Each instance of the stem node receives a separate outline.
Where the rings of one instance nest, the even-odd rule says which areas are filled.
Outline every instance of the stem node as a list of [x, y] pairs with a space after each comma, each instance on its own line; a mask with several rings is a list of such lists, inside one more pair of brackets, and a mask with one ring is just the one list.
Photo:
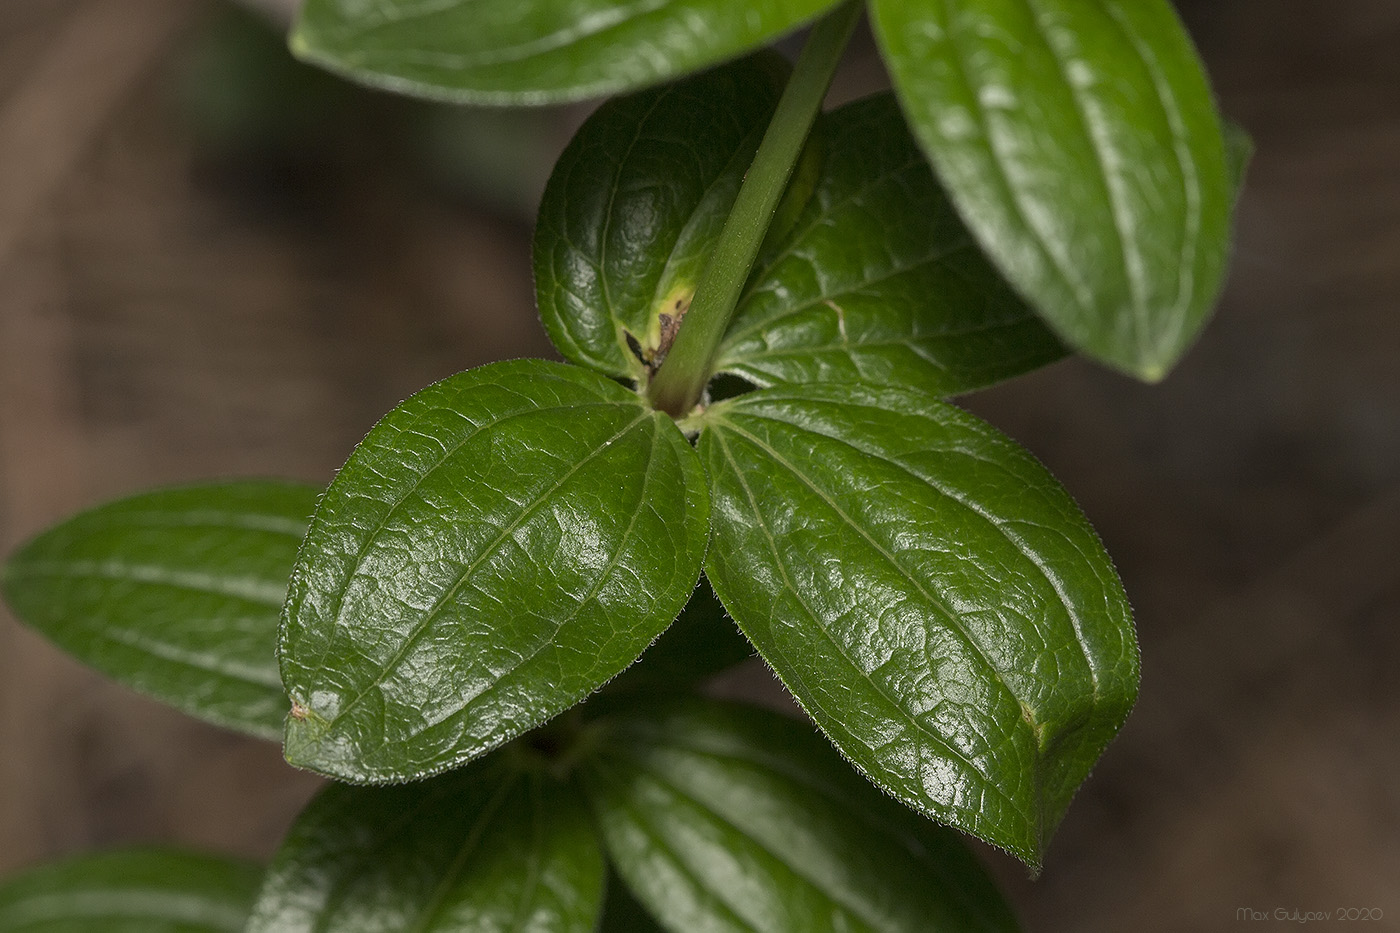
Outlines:
[[714, 249], [702, 273], [688, 311], [662, 366], [648, 385], [647, 394], [652, 406], [679, 420], [692, 413], [712, 373], [720, 342], [819, 110], [862, 6], [855, 0], [849, 0], [815, 25], [797, 62]]

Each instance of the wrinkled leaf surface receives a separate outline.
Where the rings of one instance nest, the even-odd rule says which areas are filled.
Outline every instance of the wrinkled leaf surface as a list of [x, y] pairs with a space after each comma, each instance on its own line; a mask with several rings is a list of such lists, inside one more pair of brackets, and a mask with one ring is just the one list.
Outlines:
[[696, 453], [670, 419], [645, 407], [637, 395], [601, 375], [567, 365], [518, 360], [467, 371], [422, 390], [387, 415], [358, 447], [318, 505], [289, 590], [281, 636], [281, 670], [293, 704], [284, 746], [289, 762], [346, 780], [368, 782], [402, 781], [437, 773], [485, 753], [578, 702], [626, 667], [673, 621], [695, 587], [708, 533], [708, 501]]
[[1035, 868], [1071, 797], [1126, 716], [1138, 691], [1138, 654], [1127, 600], [1106, 552], [1064, 489], [1023, 449], [971, 416], [924, 393], [892, 388], [840, 385], [768, 388], [712, 408], [699, 448], [712, 482], [714, 539], [705, 569], [719, 597], [760, 653], [840, 750], [873, 781], [915, 809], [1011, 851]]
[[[787, 67], [775, 57], [759, 56], [682, 82], [606, 103], [582, 127], [557, 162], [542, 200], [534, 241], [534, 263], [537, 300], [545, 327], [556, 347], [570, 360], [617, 376], [639, 378], [672, 337], [735, 198], [781, 90]], [[663, 313], [672, 324], [663, 327]]]
[[392, 930], [425, 933], [507, 933], [593, 933], [601, 910], [605, 870], [601, 851], [586, 809], [575, 793], [538, 770], [513, 768], [508, 760], [491, 759], [428, 781], [386, 788], [330, 786], [308, 806], [291, 829], [269, 869], [247, 933], [367, 933]]
[[1062, 345], [1016, 295], [984, 257], [935, 180], [891, 95], [883, 94], [842, 107], [825, 118], [825, 154], [820, 177], [802, 215], [781, 242], [761, 258], [721, 347], [718, 368], [763, 386], [779, 383], [858, 381], [909, 385], [942, 395], [968, 392], [1032, 369], [1065, 355]]

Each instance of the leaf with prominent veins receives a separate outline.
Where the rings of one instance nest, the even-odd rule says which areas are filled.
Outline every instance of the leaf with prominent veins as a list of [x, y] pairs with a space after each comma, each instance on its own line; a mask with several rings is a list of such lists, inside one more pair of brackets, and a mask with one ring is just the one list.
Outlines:
[[278, 619], [289, 576], [319, 490], [310, 485], [262, 481], [241, 481], [153, 491], [90, 509], [39, 536], [15, 554], [0, 572], [0, 586], [17, 615], [75, 657], [130, 687], [202, 719], [263, 738], [274, 739], [280, 734], [287, 703], [275, 660]]
[[0, 931], [7, 933], [85, 933], [242, 933], [262, 873], [259, 865], [185, 851], [151, 848], [135, 848], [83, 855], [31, 868], [0, 883]]
[[699, 448], [711, 480], [714, 538], [705, 570], [727, 610], [824, 732], [869, 778], [911, 807], [1005, 848], [1035, 867], [1071, 797], [1126, 716], [1137, 694], [1138, 656], [1129, 608], [1111, 561], [1069, 496], [1028, 453], [981, 422], [927, 394], [904, 389], [850, 384], [769, 388], [714, 406], [707, 414]]
[[281, 638], [281, 672], [294, 706], [286, 728], [286, 754], [291, 763], [353, 782], [407, 781], [441, 771], [483, 754], [573, 705], [628, 666], [675, 618], [694, 588], [708, 535], [708, 500], [697, 455], [671, 420], [645, 407], [638, 396], [599, 374], [555, 363], [516, 360], [462, 373], [422, 390], [386, 416], [361, 443], [319, 503], [290, 585]]
[[1015, 918], [956, 832], [932, 824], [878, 792], [851, 770], [808, 725], [758, 708], [687, 699], [606, 716], [594, 725], [599, 732], [580, 771], [613, 865], [649, 911], [673, 930], [701, 933], [915, 933], [934, 931], [1015, 931]]
[[762, 256], [721, 345], [717, 368], [759, 384], [857, 381], [912, 386], [944, 396], [967, 392], [1022, 373], [1064, 356], [1064, 348], [984, 258], [933, 177], [891, 95], [883, 94], [842, 107], [825, 117], [825, 159], [815, 189], [791, 231]]
[[507, 754], [431, 780], [386, 789], [331, 785], [308, 806], [293, 825], [269, 868], [246, 933], [376, 933], [389, 930], [440, 933], [459, 931], [528, 931], [532, 933], [594, 933], [602, 904], [605, 870], [601, 849], [578, 793], [550, 777], [538, 764]]
[[1160, 379], [1193, 341], [1216, 298], [1225, 270], [1233, 195], [1221, 125], [1207, 81], [1189, 38], [1167, 0], [872, 0], [872, 24], [912, 129], [969, 227], [1001, 270], [1065, 342], [1115, 368], [1148, 380]]

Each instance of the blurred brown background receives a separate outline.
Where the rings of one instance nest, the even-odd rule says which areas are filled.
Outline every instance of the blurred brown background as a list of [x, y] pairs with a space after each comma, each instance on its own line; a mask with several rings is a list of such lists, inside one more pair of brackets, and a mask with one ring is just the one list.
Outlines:
[[[1400, 5], [1392, 0], [1190, 0], [1180, 5], [1210, 66], [1225, 110], [1253, 133], [1258, 149], [1241, 207], [1233, 276], [1214, 323], [1164, 385], [1146, 388], [1074, 360], [966, 402], [1031, 448], [1066, 482], [1100, 529], [1134, 599], [1145, 657], [1139, 708], [1071, 809], [1038, 882], [1005, 857], [987, 852], [1030, 931], [1211, 930], [1237, 927], [1236, 910], [1382, 908], [1368, 929], [1400, 928], [1400, 571]], [[550, 352], [531, 309], [528, 228], [539, 185], [583, 111], [454, 112], [363, 93], [289, 65], [273, 32], [216, 0], [6, 0], [0, 7], [0, 551], [82, 506], [156, 484], [232, 475], [285, 475], [325, 482], [378, 415], [427, 382], [492, 359]], [[276, 749], [188, 721], [91, 674], [6, 617], [0, 618], [0, 872], [63, 853], [141, 839], [265, 857], [317, 782], [284, 766]], [[883, 79], [868, 53], [843, 73], [837, 95], [864, 93]]]

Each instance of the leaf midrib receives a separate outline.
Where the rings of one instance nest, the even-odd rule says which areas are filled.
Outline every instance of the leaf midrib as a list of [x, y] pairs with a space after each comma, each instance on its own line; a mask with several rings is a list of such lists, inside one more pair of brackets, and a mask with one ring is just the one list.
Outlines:
[[250, 510], [246, 512], [230, 512], [202, 508], [198, 509], [164, 511], [152, 509], [114, 511], [108, 515], [92, 514], [80, 529], [83, 536], [112, 533], [125, 533], [131, 526], [160, 528], [205, 529], [220, 531], [253, 531], [280, 537], [289, 537], [299, 541], [304, 534], [308, 523], [307, 518], [296, 518], [287, 515]]
[[[1100, 670], [1089, 653], [1087, 642], [1083, 635], [1078, 614], [1073, 610], [1058, 579], [1030, 547], [1004, 527], [1004, 523], [952, 490], [918, 473], [900, 461], [891, 459], [840, 437], [796, 425], [791, 421], [747, 410], [744, 416], [772, 422], [837, 442], [865, 455], [874, 457], [900, 470], [912, 478], [925, 484], [944, 497], [977, 515], [1004, 538], [1036, 568], [1056, 595], [1076, 635], [1075, 641], [1083, 656], [1093, 689], [1093, 705], [1097, 707], [1101, 698]], [[1000, 463], [977, 456], [966, 449], [945, 451], [951, 455], [968, 457], [985, 466], [997, 469], [1004, 469]], [[885, 413], [885, 409], [852, 401], [839, 402], [827, 399], [821, 403], [842, 407]], [[1066, 539], [1082, 555], [1079, 544]], [[1104, 586], [1106, 601], [1109, 588]], [[1030, 708], [1028, 704], [1022, 703], [1023, 707]]]
[[[838, 810], [852, 814], [856, 820], [896, 845], [905, 847], [923, 867], [942, 881], [949, 897], [959, 899], [966, 911], [977, 915], [989, 930], [998, 929], [976, 900], [966, 896], [958, 876], [950, 873], [913, 833], [899, 827], [852, 799], [848, 792], [802, 768], [794, 760], [779, 756], [753, 755], [749, 746], [737, 746], [721, 750], [703, 743], [695, 744], [693, 733], [678, 731], [663, 739], [648, 737], [641, 741], [661, 750], [668, 749], [773, 774], [813, 792]], [[637, 747], [625, 747], [617, 751], [640, 761]], [[911, 819], [924, 820], [923, 816], [906, 809]], [[941, 831], [952, 831], [942, 825], [930, 823]]]
[[483, 838], [507, 800], [523, 779], [522, 775], [511, 775], [505, 779], [483, 807], [461, 845], [412, 927], [405, 933], [426, 933], [445, 908], [447, 898], [478, 850]]
[[[660, 11], [673, 4], [674, 0], [643, 0], [629, 7], [595, 14], [592, 18], [572, 23], [551, 33], [511, 45], [493, 45], [489, 52], [454, 53], [434, 52], [431, 56], [444, 62], [451, 61], [464, 68], [490, 67], [514, 63], [567, 48], [625, 26], [637, 19]], [[355, 37], [365, 37], [382, 30], [402, 28], [405, 22], [434, 17], [450, 7], [463, 5], [450, 1], [434, 5], [425, 4], [416, 10], [409, 10], [406, 15], [388, 16], [366, 28], [346, 30], [350, 45], [357, 44]], [[405, 55], [402, 50], [362, 47], [360, 51], [365, 62], [378, 59], [392, 61]]]
[[752, 512], [769, 543], [769, 549], [784, 578], [784, 585], [814, 623], [816, 627], [842, 656], [853, 671], [870, 685], [872, 689], [894, 709], [900, 712], [914, 729], [948, 753], [950, 757], [961, 762], [988, 787], [1025, 818], [1022, 808], [1000, 785], [985, 774], [963, 753], [916, 718], [908, 714], [886, 689], [851, 659], [845, 645], [838, 640], [821, 620], [821, 616], [809, 607], [792, 581], [772, 533], [763, 518], [755, 497], [723, 437], [722, 431], [712, 430], [712, 434], [721, 447], [749, 501]]
[[[846, 525], [858, 534], [891, 566], [924, 597], [929, 604], [940, 609], [951, 627], [960, 637], [1008, 695], [1022, 707], [1029, 706], [1011, 687], [1000, 670], [993, 665], [983, 649], [962, 625], [960, 619], [945, 599], [933, 593], [902, 564], [889, 549], [852, 518], [828, 492], [820, 487], [790, 461], [762, 439], [725, 419], [723, 423], [760, 449], [817, 495]], [[802, 430], [790, 422], [745, 411], [745, 417], [771, 421], [798, 430]], [[924, 480], [924, 484], [961, 505], [965, 505]], [[893, 464], [913, 477], [918, 477], [900, 464]], [[861, 450], [839, 438], [829, 438], [845, 443], [854, 450]], [[892, 463], [885, 458], [880, 457], [881, 462]], [[809, 432], [828, 438], [818, 432]]]
[[949, 0], [941, 0], [944, 39], [951, 53], [946, 59], [960, 80], [964, 99], [980, 130], [994, 175], [1006, 198], [1006, 202], [1022, 228], [1028, 233], [1037, 250], [1047, 261], [1050, 269], [1066, 288], [1073, 299], [1082, 309], [1091, 309], [1093, 305], [1092, 291], [1069, 276], [1067, 262], [1049, 249], [1049, 238], [1030, 222], [1030, 216], [1018, 187], [1013, 184], [1002, 158], [996, 134], [992, 133], [991, 122], [975, 91], [968, 71], [966, 51], [956, 37], [956, 32], [952, 27], [954, 16]]
[[904, 173], [923, 164], [922, 157], [916, 154], [908, 159], [868, 179], [826, 205], [819, 202], [824, 190], [819, 186], [811, 197], [814, 206], [810, 209], [810, 217], [804, 216], [788, 234], [785, 246], [765, 263], [761, 269], [756, 269], [751, 286], [745, 290], [737, 305], [741, 309], [760, 290], [759, 286], [770, 278], [776, 268], [794, 255], [806, 239], [834, 214], [844, 209], [850, 204], [864, 198], [871, 190]]
[[638, 772], [647, 775], [657, 784], [669, 791], [672, 795], [690, 803], [722, 825], [750, 842], [776, 864], [782, 866], [794, 878], [832, 904], [842, 909], [849, 917], [865, 925], [873, 931], [878, 929], [879, 918], [873, 919], [865, 912], [864, 905], [855, 905], [830, 893], [830, 881], [814, 877], [771, 847], [766, 841], [759, 838], [708, 803], [670, 779], [668, 775], [653, 767], [649, 767], [647, 761], [629, 754], [629, 758]]
[[7, 578], [16, 579], [26, 576], [105, 580], [142, 586], [163, 587], [246, 603], [260, 608], [277, 610], [281, 608], [286, 588], [286, 580], [226, 575], [146, 563], [127, 563], [112, 558], [99, 560], [24, 560], [7, 567]]
[[1140, 359], [1149, 355], [1145, 343], [1150, 337], [1150, 313], [1146, 300], [1145, 270], [1141, 252], [1129, 231], [1136, 223], [1127, 204], [1121, 172], [1110, 172], [1110, 153], [1112, 148], [1104, 137], [1109, 131], [1102, 121], [1091, 117], [1092, 110], [1086, 96], [1070, 78], [1068, 64], [1049, 33], [1044, 21], [1044, 13], [1034, 0], [1020, 0], [1027, 11], [1034, 26], [1033, 33], [1050, 55], [1064, 87], [1068, 90], [1075, 116], [1090, 146], [1098, 171], [1093, 177], [1101, 184], [1112, 220], [1121, 266], [1128, 286], [1130, 305], [1137, 323], [1136, 334]]
[[1122, 11], [1111, 3], [1105, 3], [1104, 10], [1142, 62], [1152, 81], [1154, 92], [1173, 137], [1173, 149], [1180, 171], [1187, 208], [1187, 222], [1183, 231], [1179, 263], [1178, 293], [1174, 316], [1175, 324], [1168, 346], [1176, 346], [1186, 325], [1187, 312], [1195, 294], [1195, 262], [1191, 261], [1196, 256], [1203, 219], [1204, 199], [1200, 190], [1201, 182], [1185, 140], [1187, 135], [1180, 108], [1170, 82], [1162, 73], [1160, 64], [1137, 32], [1129, 26]]
[[975, 247], [970, 237], [964, 237], [952, 244], [940, 243], [926, 255], [912, 261], [896, 264], [878, 275], [837, 291], [821, 295], [797, 307], [782, 310], [726, 335], [725, 340], [726, 347], [755, 333], [769, 328], [781, 321], [813, 309], [827, 302], [843, 298], [849, 295], [865, 293], [889, 280], [930, 265], [943, 265], [951, 257]]
[[[366, 558], [382, 530], [411, 496], [468, 443], [481, 434], [517, 417], [596, 407], [621, 407], [627, 404], [620, 401], [606, 401], [556, 405], [545, 407], [530, 407], [527, 399], [522, 399], [522, 407], [482, 424], [477, 424], [449, 447], [445, 448], [433, 463], [414, 478], [394, 499], [362, 541], [353, 562], [345, 576], [346, 585], [340, 588], [333, 607], [324, 617], [331, 621], [332, 630], [326, 635], [323, 651], [315, 666], [320, 667], [325, 659], [325, 654], [340, 626], [340, 618], [349, 584], [363, 567]], [[302, 544], [303, 552], [313, 546], [312, 538], [324, 533], [330, 521], [318, 521], [328, 503], [324, 497]], [[305, 598], [305, 592], [298, 592], [297, 571], [301, 570], [302, 560], [299, 556], [285, 602], [288, 608]], [[443, 410], [443, 406], [434, 405], [415, 417], [412, 423], [396, 429], [395, 438], [402, 436], [426, 417], [428, 413]], [[339, 508], [351, 498], [343, 495], [334, 505], [337, 511], [336, 527], [346, 523], [338, 519]], [[376, 460], [383, 451], [376, 448], [373, 452]]]
[[[612, 806], [628, 815], [633, 826], [641, 833], [649, 838], [656, 848], [662, 851], [676, 871], [690, 879], [695, 891], [704, 901], [718, 906], [725, 915], [751, 933], [765, 933], [756, 928], [740, 913], [739, 909], [702, 881], [696, 870], [681, 854], [641, 811], [621, 794], [613, 793]], [[623, 784], [608, 767], [604, 756], [594, 756], [590, 762], [590, 769], [596, 779], [619, 787]]]
[[[514, 531], [582, 468], [652, 415], [650, 411], [641, 408], [641, 413], [625, 427], [581, 459], [551, 486], [532, 501], [492, 540], [436, 599], [415, 625], [400, 647], [372, 680], [339, 709], [334, 717], [324, 721], [327, 731], [347, 715], [368, 693], [381, 686], [391, 672], [436, 619], [438, 615], [479, 567], [506, 539]], [[341, 592], [342, 597], [348, 586], [348, 580]]]
[[615, 569], [647, 501], [646, 490], [651, 480], [651, 466], [661, 431], [654, 430], [647, 465], [643, 472], [642, 488], [638, 495], [638, 504], [633, 510], [627, 526], [605, 569], [583, 597], [575, 601], [573, 610], [559, 620], [553, 633], [547, 639], [542, 639], [531, 652], [505, 671], [498, 675], [484, 688], [455, 709], [422, 729], [408, 734], [411, 739], [426, 731], [460, 715], [479, 704], [483, 697], [502, 687], [513, 675], [546, 649], [554, 647], [554, 642], [561, 630], [575, 619], [604, 586]]
[[[792, 346], [775, 349], [769, 348], [744, 352], [740, 355], [727, 358], [716, 368], [722, 370], [752, 365], [754, 361], [779, 357], [800, 356], [814, 356], [834, 353], [854, 356], [863, 351], [896, 347], [907, 348], [938, 369], [946, 371], [950, 369], [947, 362], [919, 352], [919, 347], [924, 344], [937, 343], [1004, 330], [1023, 328], [1037, 323], [1028, 315], [1023, 314], [1019, 317], [932, 333], [914, 334], [884, 339], [847, 341], [841, 344], [824, 344], [808, 346]], [[1034, 357], [1039, 354], [1023, 351], [1026, 356]], [[756, 335], [767, 342], [767, 334]], [[815, 310], [809, 306], [802, 311]]]

